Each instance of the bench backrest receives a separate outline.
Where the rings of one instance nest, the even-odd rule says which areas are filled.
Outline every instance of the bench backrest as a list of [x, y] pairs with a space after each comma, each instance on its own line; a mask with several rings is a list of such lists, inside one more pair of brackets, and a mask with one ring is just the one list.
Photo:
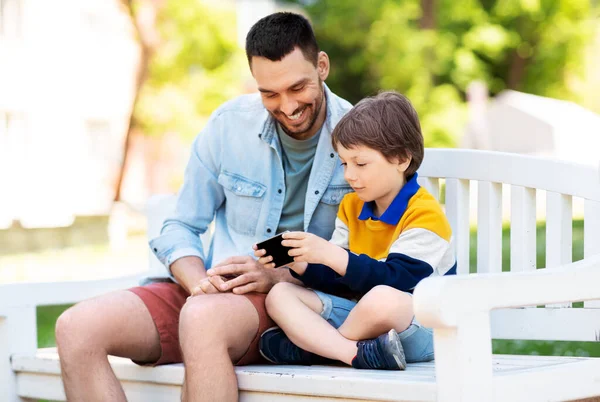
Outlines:
[[[575, 249], [577, 260], [600, 252], [600, 179], [598, 166], [587, 166], [523, 155], [469, 150], [427, 149], [425, 159], [419, 171], [420, 182], [443, 203], [453, 230], [457, 255], [459, 274], [511, 271], [516, 272], [549, 269], [574, 261], [572, 247], [581, 245], [581, 239], [573, 237], [574, 213], [576, 226], [580, 228], [583, 219], [583, 250]], [[600, 337], [600, 301], [588, 301], [584, 305], [571, 303], [495, 311], [492, 315], [492, 333], [494, 338], [598, 341]], [[537, 250], [545, 250], [545, 261], [536, 261]], [[546, 231], [539, 230], [541, 221], [546, 221]]]
[[[579, 216], [583, 213], [583, 250], [576, 250], [576, 258], [600, 253], [600, 180], [598, 168], [521, 155], [481, 151], [450, 149], [427, 149], [423, 164], [419, 170], [419, 182], [443, 202], [452, 227], [457, 254], [459, 274], [510, 271], [530, 271], [543, 268], [550, 269], [573, 261], [573, 243], [581, 244], [581, 239], [573, 238], [573, 207], [575, 203], [576, 224], [580, 226]], [[591, 301], [582, 306], [567, 304], [495, 311], [492, 315], [492, 333], [495, 338], [600, 341], [600, 301]], [[164, 219], [175, 207], [175, 195], [153, 197], [148, 206], [149, 225], [147, 234], [151, 238], [157, 236]], [[151, 253], [150, 258], [151, 275], [166, 276], [166, 270]], [[537, 249], [546, 251], [546, 261], [536, 262]], [[538, 230], [536, 217], [546, 222], [546, 232]], [[471, 248], [476, 248], [476, 258], [471, 260]], [[206, 233], [202, 240], [207, 245], [210, 237]]]

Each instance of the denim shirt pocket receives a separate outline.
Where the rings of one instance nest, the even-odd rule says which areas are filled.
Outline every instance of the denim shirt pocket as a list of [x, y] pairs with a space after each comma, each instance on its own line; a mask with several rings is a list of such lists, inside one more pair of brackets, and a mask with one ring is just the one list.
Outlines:
[[330, 205], [338, 206], [345, 195], [353, 191], [351, 187], [346, 185], [330, 185], [326, 190], [321, 198], [321, 202], [325, 204]]
[[225, 190], [226, 201], [225, 210], [226, 218], [228, 226], [236, 232], [243, 235], [252, 236], [256, 235], [256, 229], [265, 193], [267, 188], [263, 184], [256, 182], [237, 174], [226, 171], [222, 171], [218, 177], [218, 183], [222, 185]]

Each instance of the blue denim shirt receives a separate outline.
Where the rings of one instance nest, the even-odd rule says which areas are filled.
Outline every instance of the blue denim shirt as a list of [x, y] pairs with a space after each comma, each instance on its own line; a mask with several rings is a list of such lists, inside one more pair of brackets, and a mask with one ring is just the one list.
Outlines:
[[[197, 256], [203, 260], [207, 269], [228, 257], [238, 255], [253, 255], [252, 245], [274, 235], [281, 215], [286, 192], [281, 148], [275, 121], [264, 108], [259, 93], [241, 96], [224, 104], [212, 114], [205, 128], [195, 139], [174, 213], [165, 220], [160, 235], [150, 241], [150, 247], [161, 262], [168, 268], [177, 259], [187, 256]], [[309, 179], [304, 212], [304, 230], [329, 240], [333, 230], [339, 203], [351, 189], [345, 180], [343, 170], [338, 157], [331, 144], [331, 132], [343, 115], [351, 108], [351, 104], [334, 94], [325, 86], [327, 101], [326, 119], [322, 129]], [[204, 248], [199, 237], [214, 219], [215, 229], [208, 251]]]

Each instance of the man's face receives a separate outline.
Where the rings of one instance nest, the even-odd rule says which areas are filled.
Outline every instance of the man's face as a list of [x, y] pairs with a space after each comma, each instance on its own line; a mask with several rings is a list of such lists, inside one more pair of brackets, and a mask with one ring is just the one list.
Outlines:
[[280, 61], [272, 61], [263, 57], [253, 57], [251, 64], [252, 72], [261, 94], [264, 106], [279, 123], [287, 134], [296, 139], [306, 139], [312, 137], [321, 127], [325, 119], [326, 109], [323, 82], [327, 77], [329, 70], [329, 64], [328, 57], [324, 52], [320, 52], [317, 67], [307, 60], [300, 49], [297, 48]]

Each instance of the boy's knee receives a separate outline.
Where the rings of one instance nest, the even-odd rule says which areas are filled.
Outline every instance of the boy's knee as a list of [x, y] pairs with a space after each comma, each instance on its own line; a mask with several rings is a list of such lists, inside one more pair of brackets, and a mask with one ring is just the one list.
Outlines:
[[383, 285], [378, 285], [371, 289], [361, 300], [362, 307], [368, 310], [373, 317], [378, 317], [384, 319], [389, 319], [400, 313], [408, 310], [412, 311], [412, 297], [406, 293], [391, 287]]
[[281, 282], [274, 285], [268, 294], [265, 301], [265, 305], [267, 312], [270, 316], [276, 315], [279, 310], [280, 310], [282, 302], [287, 298], [293, 295], [295, 285], [290, 283], [285, 282]]

